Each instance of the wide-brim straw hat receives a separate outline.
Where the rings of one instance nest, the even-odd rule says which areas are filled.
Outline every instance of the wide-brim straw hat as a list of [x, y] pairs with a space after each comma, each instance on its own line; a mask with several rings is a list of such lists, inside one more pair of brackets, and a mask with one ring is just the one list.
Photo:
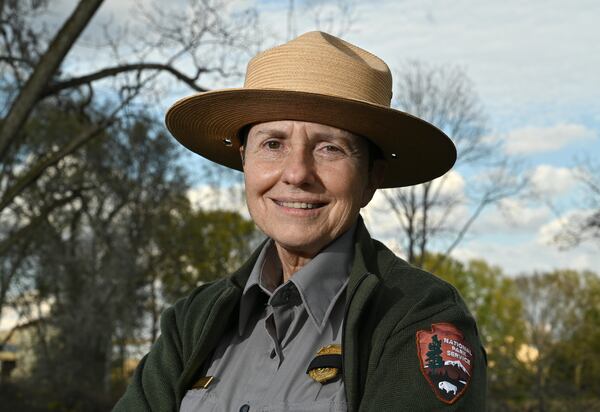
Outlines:
[[245, 125], [276, 120], [297, 120], [324, 124], [346, 130], [369, 139], [378, 146], [388, 164], [381, 188], [407, 186], [422, 183], [443, 175], [452, 167], [456, 159], [456, 148], [448, 136], [430, 123], [404, 112], [390, 108], [392, 93], [392, 77], [388, 66], [378, 57], [337, 37], [321, 32], [308, 32], [282, 45], [258, 53], [248, 64], [244, 87], [218, 90], [195, 94], [177, 101], [166, 113], [166, 125], [175, 138], [187, 148], [210, 160], [233, 169], [242, 170], [238, 134]]

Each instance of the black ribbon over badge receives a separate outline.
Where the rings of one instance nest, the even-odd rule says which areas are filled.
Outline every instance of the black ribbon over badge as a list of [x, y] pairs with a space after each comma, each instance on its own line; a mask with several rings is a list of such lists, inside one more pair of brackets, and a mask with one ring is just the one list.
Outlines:
[[324, 347], [319, 350], [316, 357], [311, 362], [307, 370], [307, 374], [316, 381], [323, 384], [335, 378], [342, 373], [342, 356], [341, 345], [337, 344], [332, 344]]

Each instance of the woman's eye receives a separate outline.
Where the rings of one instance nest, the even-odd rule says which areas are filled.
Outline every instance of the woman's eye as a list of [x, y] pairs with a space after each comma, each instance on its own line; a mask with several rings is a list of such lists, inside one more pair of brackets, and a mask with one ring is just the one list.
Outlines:
[[281, 147], [281, 143], [280, 142], [271, 140], [271, 141], [266, 142], [266, 147], [271, 150], [275, 150], [280, 148]]
[[324, 148], [327, 152], [332, 153], [337, 153], [342, 151], [336, 146], [332, 145], [331, 145], [326, 145]]

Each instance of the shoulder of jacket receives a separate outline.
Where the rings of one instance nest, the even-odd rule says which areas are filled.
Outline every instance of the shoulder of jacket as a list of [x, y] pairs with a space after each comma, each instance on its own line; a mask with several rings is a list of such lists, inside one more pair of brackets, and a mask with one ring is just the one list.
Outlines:
[[377, 275], [379, 279], [379, 286], [372, 297], [365, 323], [370, 324], [373, 329], [373, 341], [384, 342], [390, 337], [401, 331], [406, 332], [411, 337], [415, 328], [429, 327], [433, 323], [447, 322], [453, 324], [469, 334], [477, 336], [475, 320], [457, 289], [451, 284], [431, 273], [411, 265], [397, 256], [380, 242], [375, 241], [375, 247], [380, 271]]
[[454, 286], [434, 274], [410, 264], [398, 256], [381, 242], [374, 240], [375, 249], [377, 254], [378, 266], [381, 271], [378, 275], [383, 290], [394, 291], [393, 295], [415, 302], [421, 301], [427, 296], [434, 296], [438, 302], [448, 304], [456, 304], [466, 309], [466, 307], [460, 294]]

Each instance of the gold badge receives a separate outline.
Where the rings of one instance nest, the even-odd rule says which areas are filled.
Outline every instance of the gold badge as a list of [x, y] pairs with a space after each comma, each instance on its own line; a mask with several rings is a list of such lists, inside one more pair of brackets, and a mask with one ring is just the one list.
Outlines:
[[[315, 368], [308, 371], [309, 376], [316, 381], [320, 383], [325, 383], [330, 380], [334, 378], [338, 375], [340, 371], [338, 368], [328, 367], [321, 367], [319, 368]], [[337, 344], [332, 344], [324, 347], [320, 349], [317, 353], [317, 357], [323, 355], [342, 355], [341, 345]]]
[[214, 380], [214, 376], [207, 376], [199, 379], [192, 387], [192, 389], [206, 389], [213, 381]]

